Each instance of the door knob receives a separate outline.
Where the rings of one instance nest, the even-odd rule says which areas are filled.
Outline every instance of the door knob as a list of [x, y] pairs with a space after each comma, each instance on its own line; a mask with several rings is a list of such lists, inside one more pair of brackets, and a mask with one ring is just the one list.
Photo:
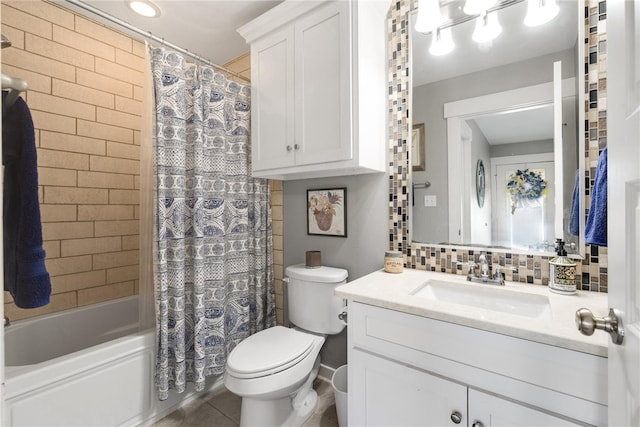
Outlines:
[[582, 308], [576, 311], [575, 320], [578, 330], [583, 334], [589, 336], [593, 334], [596, 329], [600, 329], [610, 333], [613, 343], [618, 345], [622, 344], [624, 337], [624, 329], [621, 319], [616, 315], [615, 310], [611, 308], [608, 316], [602, 317], [595, 317], [589, 309], [585, 308]]
[[451, 421], [456, 424], [460, 424], [461, 420], [462, 422], [462, 418], [461, 413], [455, 410], [451, 413], [450, 417]]

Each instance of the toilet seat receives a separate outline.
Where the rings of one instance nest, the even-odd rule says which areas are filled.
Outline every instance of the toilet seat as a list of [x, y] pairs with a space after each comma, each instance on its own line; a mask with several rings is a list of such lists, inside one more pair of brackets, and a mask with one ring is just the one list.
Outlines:
[[314, 336], [297, 330], [279, 326], [275, 326], [250, 336], [238, 345], [231, 353], [227, 361], [227, 371], [233, 376], [240, 379], [258, 378], [274, 374], [285, 370], [298, 363], [310, 354], [314, 347]]

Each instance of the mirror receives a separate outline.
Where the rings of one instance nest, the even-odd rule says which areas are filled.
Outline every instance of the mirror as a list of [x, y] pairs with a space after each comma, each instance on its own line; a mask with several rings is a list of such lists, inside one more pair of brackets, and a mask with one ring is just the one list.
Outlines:
[[[456, 245], [549, 253], [557, 236], [575, 244], [575, 251], [584, 250], [584, 242], [575, 226], [568, 232], [572, 204], [581, 202], [581, 196], [574, 201], [574, 187], [584, 185], [578, 177], [584, 176], [583, 163], [579, 161], [583, 144], [578, 136], [584, 134], [582, 88], [584, 55], [580, 32], [579, 1], [559, 0], [560, 12], [550, 23], [537, 27], [524, 27], [523, 22], [527, 7], [526, 2], [501, 2], [509, 5], [497, 11], [503, 33], [489, 45], [479, 45], [471, 40], [475, 24], [473, 19], [451, 27], [456, 49], [447, 55], [433, 56], [428, 52], [432, 36], [414, 32], [415, 10], [410, 15], [411, 115], [412, 128], [422, 126], [425, 141], [420, 155], [425, 157], [424, 170], [412, 167], [411, 178], [414, 183], [429, 182], [428, 188], [413, 186], [410, 230], [412, 242], [442, 245]], [[456, 22], [465, 16], [461, 11], [464, 1], [440, 1], [442, 13]], [[584, 194], [578, 187], [576, 195]]]

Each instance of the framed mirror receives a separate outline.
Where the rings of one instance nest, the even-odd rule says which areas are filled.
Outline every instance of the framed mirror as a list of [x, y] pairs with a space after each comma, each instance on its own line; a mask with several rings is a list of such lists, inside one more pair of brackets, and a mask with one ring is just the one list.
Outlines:
[[[456, 48], [448, 55], [436, 56], [428, 54], [433, 35], [417, 33], [413, 30], [417, 3], [413, 1], [409, 13], [409, 124], [424, 123], [427, 130], [425, 151], [429, 152], [424, 171], [413, 170], [409, 179], [415, 182], [429, 181], [432, 185], [427, 189], [416, 189], [412, 200], [421, 201], [428, 195], [437, 196], [437, 207], [414, 202], [410, 210], [411, 232], [410, 241], [422, 244], [455, 245], [552, 254], [555, 237], [562, 237], [583, 252], [584, 239], [567, 233], [575, 186], [582, 196], [584, 169], [579, 154], [584, 152], [584, 143], [578, 135], [584, 135], [583, 98], [584, 78], [583, 74], [584, 50], [579, 1], [560, 0], [560, 15], [544, 26], [532, 28], [525, 27], [526, 2], [504, 1], [506, 6], [498, 11], [503, 34], [489, 45], [479, 45], [471, 40], [475, 24], [473, 19], [451, 26]], [[516, 172], [541, 169], [550, 188], [540, 194], [539, 201], [512, 211], [515, 202], [508, 196], [507, 179]], [[440, 1], [441, 9], [454, 23], [462, 19], [462, 1]], [[563, 114], [554, 111], [554, 90], [557, 86], [564, 91], [558, 92]], [[554, 61], [562, 64], [559, 77], [554, 84]], [[526, 229], [535, 229], [535, 233], [524, 233]]]

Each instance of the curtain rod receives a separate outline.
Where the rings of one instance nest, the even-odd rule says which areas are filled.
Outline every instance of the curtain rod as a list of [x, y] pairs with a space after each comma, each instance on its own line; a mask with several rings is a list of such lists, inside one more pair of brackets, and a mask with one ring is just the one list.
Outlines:
[[146, 38], [171, 48], [198, 61], [230, 74], [247, 82], [251, 81], [237, 72], [214, 63], [186, 49], [164, 40], [164, 39], [154, 35], [149, 31], [144, 30], [128, 23], [112, 15], [102, 11], [80, 0], [64, 0], [67, 2], [109, 21], [127, 29]]

